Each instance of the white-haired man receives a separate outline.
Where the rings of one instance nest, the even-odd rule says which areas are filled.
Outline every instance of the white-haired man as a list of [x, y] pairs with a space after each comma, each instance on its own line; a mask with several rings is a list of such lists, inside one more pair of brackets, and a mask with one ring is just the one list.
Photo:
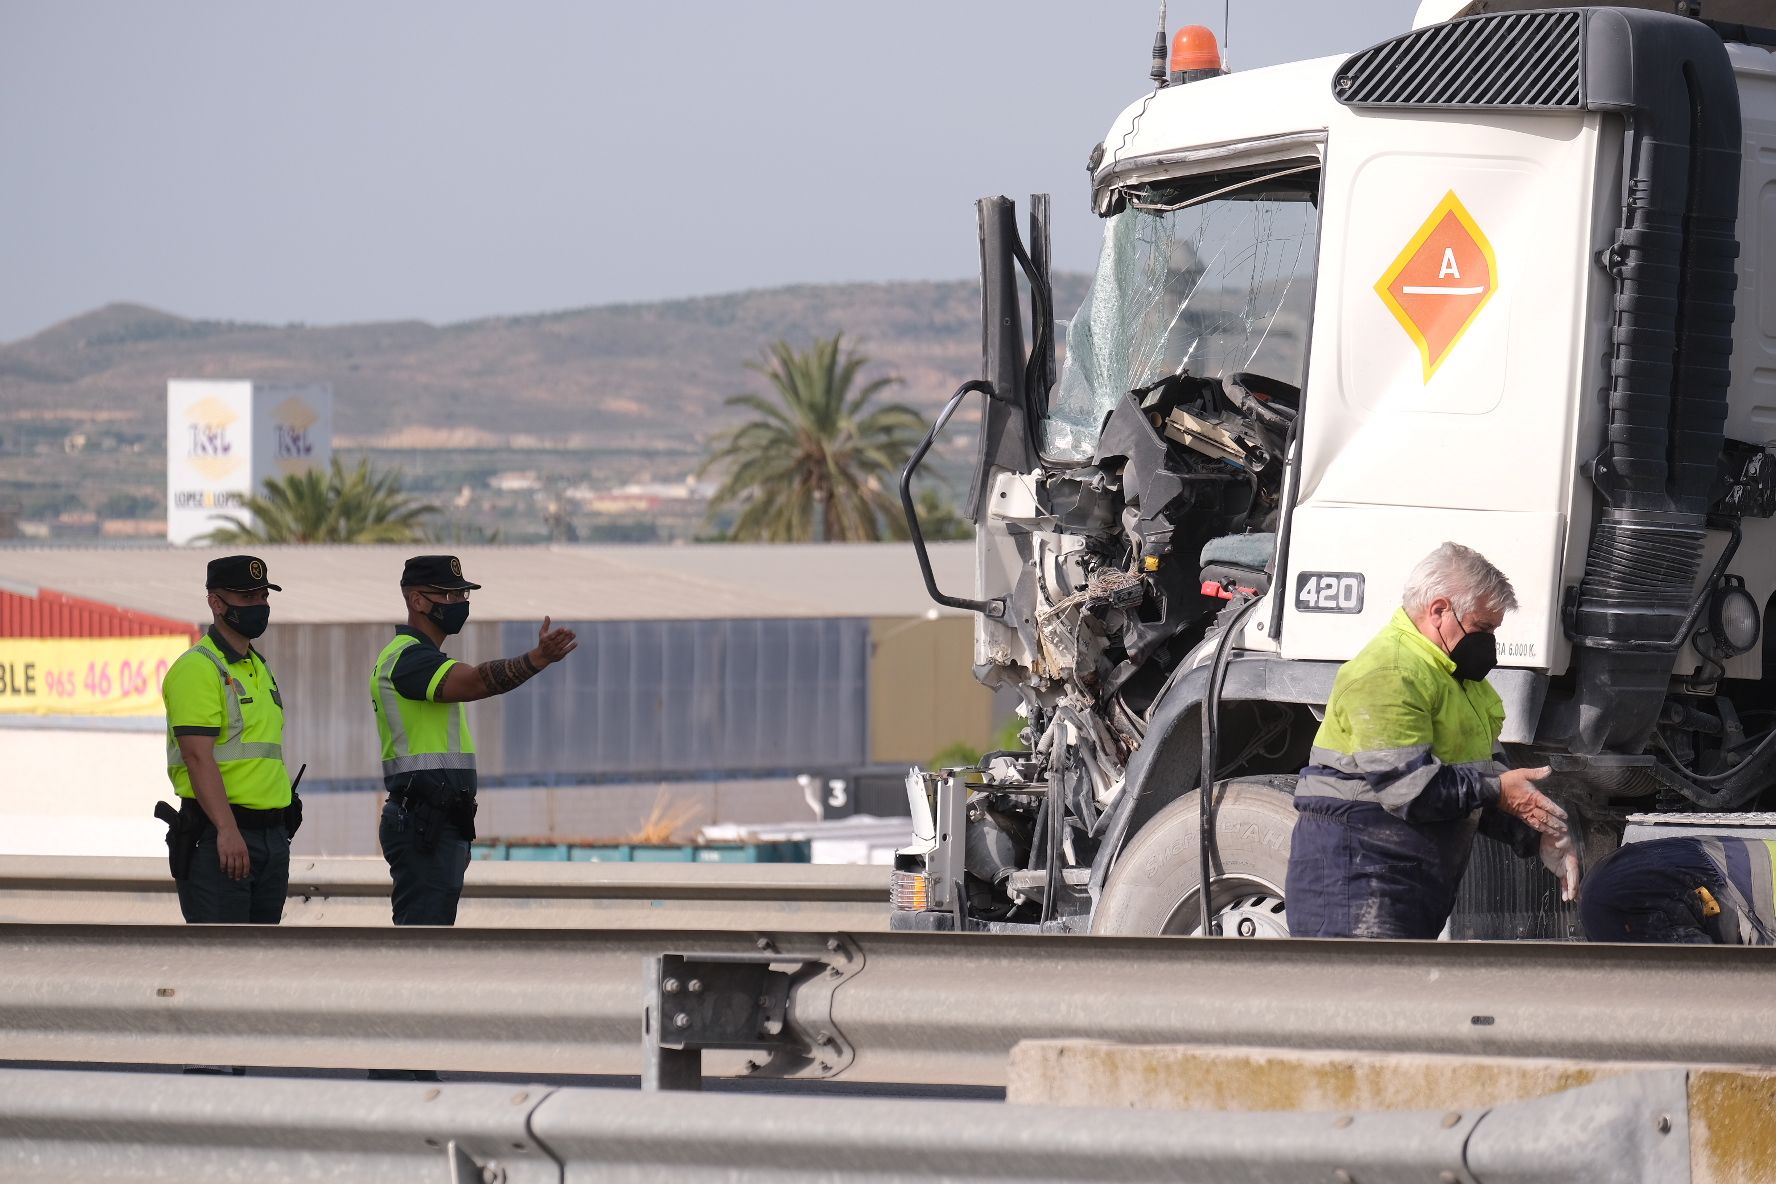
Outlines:
[[1288, 918], [1293, 936], [1435, 938], [1448, 920], [1476, 832], [1509, 844], [1521, 857], [1537, 856], [1560, 879], [1565, 900], [1576, 895], [1579, 868], [1562, 809], [1534, 787], [1549, 769], [1503, 769], [1494, 754], [1505, 716], [1502, 700], [1484, 679], [1496, 664], [1495, 631], [1517, 604], [1509, 579], [1470, 548], [1448, 541], [1422, 560], [1408, 577], [1401, 605], [1383, 631], [1340, 670], [1295, 797], [1297, 813], [1286, 888]]

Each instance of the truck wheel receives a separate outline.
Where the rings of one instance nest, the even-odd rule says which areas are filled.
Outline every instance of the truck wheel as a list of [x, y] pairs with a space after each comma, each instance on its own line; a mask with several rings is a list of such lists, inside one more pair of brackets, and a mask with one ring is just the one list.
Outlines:
[[[1210, 903], [1215, 926], [1223, 935], [1288, 937], [1283, 897], [1295, 812], [1292, 802], [1293, 778], [1241, 779], [1222, 783], [1215, 818], [1220, 869], [1212, 889]], [[1199, 932], [1199, 791], [1193, 790], [1157, 813], [1131, 840], [1111, 870], [1092, 918], [1092, 934], [1142, 936]]]

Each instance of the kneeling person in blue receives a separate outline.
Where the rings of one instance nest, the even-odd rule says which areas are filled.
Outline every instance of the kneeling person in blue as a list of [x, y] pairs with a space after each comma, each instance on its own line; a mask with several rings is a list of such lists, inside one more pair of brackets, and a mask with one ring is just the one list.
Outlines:
[[1340, 669], [1295, 796], [1297, 814], [1286, 884], [1287, 913], [1292, 936], [1436, 938], [1448, 921], [1476, 832], [1505, 843], [1523, 857], [1540, 859], [1561, 881], [1565, 900], [1575, 898], [1579, 868], [1562, 810], [1533, 786], [1549, 769], [1505, 769], [1493, 756], [1506, 717], [1502, 701], [1485, 679], [1496, 664], [1494, 633], [1517, 600], [1508, 579], [1475, 550], [1447, 542], [1415, 566], [1402, 593], [1402, 606], [1378, 636]]
[[1588, 942], [1753, 945], [1776, 945], [1776, 841], [1723, 835], [1689, 836], [1685, 835], [1628, 843], [1599, 862], [1588, 876], [1579, 916]]
[[474, 743], [464, 704], [511, 691], [577, 648], [574, 632], [543, 622], [536, 647], [522, 655], [469, 666], [445, 656], [441, 646], [464, 627], [469, 615], [469, 592], [482, 586], [465, 580], [457, 557], [431, 554], [408, 559], [400, 581], [408, 618], [379, 656], [371, 675], [371, 697], [380, 739], [383, 777], [389, 797], [381, 816], [379, 838], [393, 880], [392, 909], [394, 924], [454, 925], [475, 829], [477, 778]]

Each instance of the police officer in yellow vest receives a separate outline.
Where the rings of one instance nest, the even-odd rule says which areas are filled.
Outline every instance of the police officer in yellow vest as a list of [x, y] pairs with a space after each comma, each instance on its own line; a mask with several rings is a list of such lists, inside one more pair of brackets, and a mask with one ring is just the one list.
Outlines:
[[266, 564], [257, 557], [237, 554], [208, 563], [206, 585], [213, 624], [202, 639], [173, 663], [161, 684], [168, 726], [167, 769], [181, 803], [176, 817], [163, 803], [158, 812], [170, 823], [169, 848], [182, 911], [186, 922], [279, 923], [286, 897], [291, 833], [300, 821], [282, 751], [284, 709], [275, 676], [251, 642], [265, 631], [269, 619], [268, 592], [282, 590], [268, 581]]
[[380, 737], [383, 779], [390, 796], [381, 816], [380, 841], [393, 878], [392, 915], [396, 924], [454, 924], [474, 832], [477, 780], [474, 744], [464, 704], [514, 690], [546, 667], [561, 660], [578, 645], [574, 633], [543, 620], [537, 646], [523, 655], [469, 666], [447, 657], [439, 647], [464, 627], [469, 615], [469, 592], [481, 586], [465, 580], [457, 557], [431, 554], [407, 560], [401, 580], [408, 621], [379, 655], [371, 676], [371, 698]]

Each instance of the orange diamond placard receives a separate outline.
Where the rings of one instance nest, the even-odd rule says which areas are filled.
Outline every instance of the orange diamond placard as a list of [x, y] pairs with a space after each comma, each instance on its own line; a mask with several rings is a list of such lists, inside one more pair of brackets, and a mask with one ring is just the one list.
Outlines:
[[1497, 284], [1496, 260], [1490, 243], [1454, 192], [1450, 190], [1374, 286], [1377, 293], [1419, 349], [1427, 382], [1492, 296]]

